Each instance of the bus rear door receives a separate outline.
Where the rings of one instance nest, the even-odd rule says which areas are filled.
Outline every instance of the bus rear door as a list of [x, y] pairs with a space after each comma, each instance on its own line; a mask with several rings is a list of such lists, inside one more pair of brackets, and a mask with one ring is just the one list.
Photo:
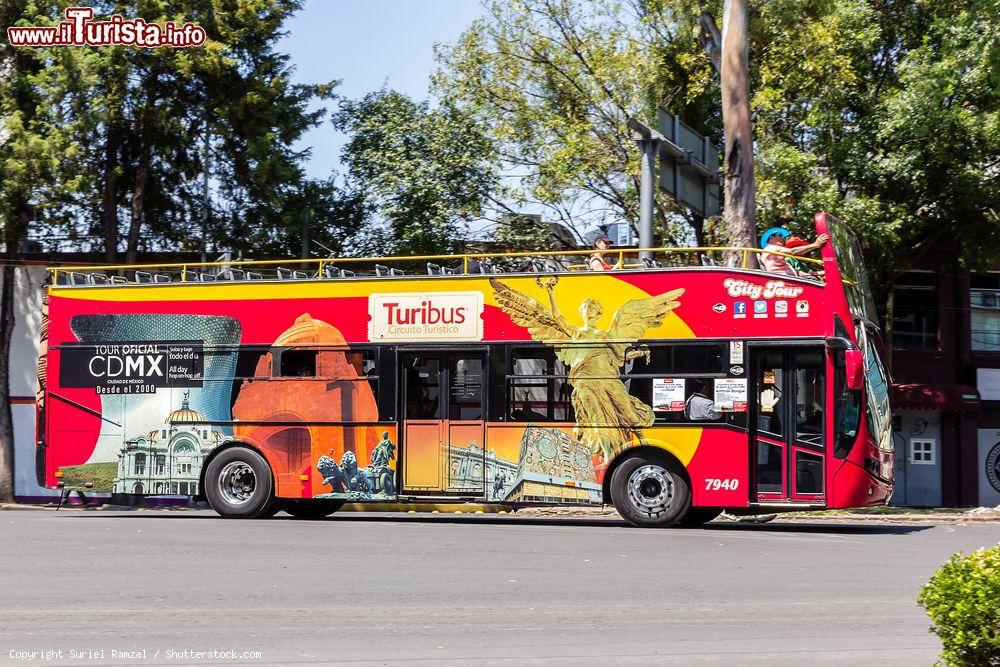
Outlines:
[[824, 504], [825, 437], [824, 430], [826, 405], [824, 348], [811, 346], [776, 348], [766, 347], [753, 349], [750, 412], [750, 432], [753, 454], [754, 501], [762, 503], [783, 503]]
[[485, 380], [486, 366], [485, 352], [407, 352], [401, 356], [403, 427], [402, 451], [403, 490], [418, 493], [453, 493], [484, 497]]

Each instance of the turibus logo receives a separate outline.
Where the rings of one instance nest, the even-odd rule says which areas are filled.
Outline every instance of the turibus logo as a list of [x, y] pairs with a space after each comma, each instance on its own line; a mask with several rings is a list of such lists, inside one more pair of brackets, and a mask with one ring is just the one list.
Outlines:
[[369, 341], [404, 340], [482, 340], [483, 334], [482, 318], [483, 308], [482, 292], [451, 292], [447, 293], [392, 293], [374, 294], [369, 297]]

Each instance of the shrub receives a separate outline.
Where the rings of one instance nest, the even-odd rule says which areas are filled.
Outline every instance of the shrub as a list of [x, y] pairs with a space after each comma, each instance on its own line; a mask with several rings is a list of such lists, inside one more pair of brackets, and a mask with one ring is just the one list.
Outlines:
[[943, 642], [942, 660], [946, 665], [1000, 666], [1000, 542], [996, 546], [981, 549], [966, 556], [960, 553], [953, 555], [950, 560], [937, 570], [916, 599], [926, 610], [933, 622], [932, 630]]

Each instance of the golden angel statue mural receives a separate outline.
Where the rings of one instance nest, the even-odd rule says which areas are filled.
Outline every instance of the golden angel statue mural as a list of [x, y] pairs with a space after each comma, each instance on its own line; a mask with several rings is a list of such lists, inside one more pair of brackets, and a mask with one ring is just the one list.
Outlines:
[[559, 359], [570, 368], [568, 379], [573, 389], [571, 401], [576, 415], [574, 435], [578, 441], [589, 446], [606, 463], [617, 453], [630, 444], [632, 434], [640, 435], [639, 429], [650, 426], [655, 422], [652, 408], [630, 394], [620, 378], [621, 367], [628, 361], [643, 356], [649, 361], [649, 347], [634, 345], [649, 329], [658, 326], [677, 305], [684, 289], [676, 289], [657, 296], [628, 301], [616, 311], [610, 328], [606, 331], [596, 327], [604, 309], [600, 302], [592, 298], [584, 299], [579, 308], [583, 321], [583, 326], [575, 327], [561, 314], [554, 295], [558, 277], [536, 278], [537, 284], [548, 292], [549, 307], [495, 279], [490, 280], [498, 304], [514, 323], [526, 328], [535, 340], [553, 345]]

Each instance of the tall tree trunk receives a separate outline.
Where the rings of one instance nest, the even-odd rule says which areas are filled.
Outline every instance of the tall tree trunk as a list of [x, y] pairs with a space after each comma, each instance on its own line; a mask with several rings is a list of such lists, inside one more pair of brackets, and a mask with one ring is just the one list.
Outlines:
[[105, 74], [108, 80], [106, 119], [105, 117], [106, 135], [104, 162], [104, 191], [102, 205], [102, 213], [105, 256], [106, 261], [113, 264], [117, 261], [117, 249], [119, 237], [118, 201], [119, 185], [119, 160], [124, 134], [124, 101], [125, 87], [124, 74], [121, 70], [123, 66], [115, 59]]
[[104, 164], [104, 194], [102, 204], [102, 210], [105, 256], [106, 261], [113, 264], [117, 261], [117, 251], [119, 226], [117, 204], [118, 206], [118, 176], [117, 172], [118, 160], [122, 137], [122, 130], [120, 119], [115, 117], [116, 111], [110, 111], [107, 123]]
[[142, 225], [144, 209], [144, 201], [147, 185], [151, 155], [152, 131], [152, 113], [148, 108], [143, 121], [139, 161], [133, 181], [131, 204], [131, 218], [127, 238], [126, 263], [131, 264], [136, 263], [138, 241]]
[[[756, 247], [755, 198], [753, 152], [753, 139], [750, 114], [748, 52], [748, 15], [747, 0], [725, 0], [722, 30], [721, 73], [722, 107], [725, 144], [724, 152], [725, 182], [724, 221], [728, 243], [735, 246]], [[747, 266], [754, 269], [757, 265], [757, 256], [750, 252], [747, 256]], [[727, 264], [732, 266], [743, 259], [740, 255], [733, 254], [727, 258]]]

